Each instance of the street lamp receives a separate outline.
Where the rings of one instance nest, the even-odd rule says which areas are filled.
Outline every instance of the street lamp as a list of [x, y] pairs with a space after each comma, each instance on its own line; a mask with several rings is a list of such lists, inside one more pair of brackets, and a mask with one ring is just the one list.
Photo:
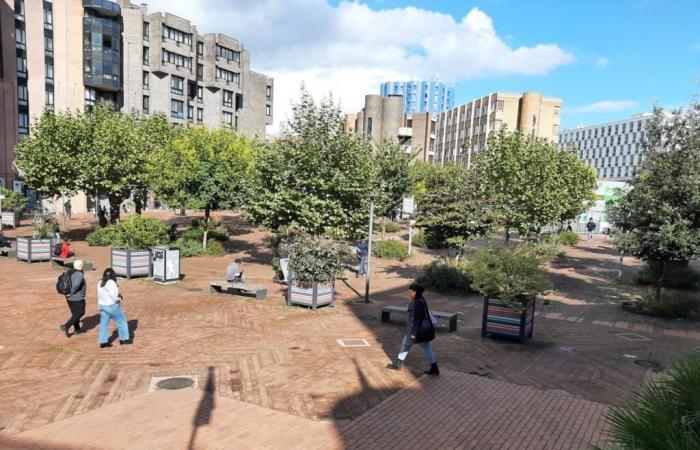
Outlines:
[[365, 276], [365, 303], [370, 303], [369, 295], [370, 287], [371, 262], [372, 250], [373, 221], [374, 209], [374, 200], [371, 200], [370, 208], [368, 245], [368, 249], [367, 264]]

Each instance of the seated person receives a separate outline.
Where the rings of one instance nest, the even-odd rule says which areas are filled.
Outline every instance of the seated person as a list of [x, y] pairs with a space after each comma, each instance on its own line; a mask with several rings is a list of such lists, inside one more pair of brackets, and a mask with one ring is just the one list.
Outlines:
[[0, 232], [0, 248], [5, 247], [11, 247], [11, 243], [6, 239], [1, 231]]
[[57, 256], [62, 259], [66, 259], [71, 257], [75, 255], [75, 254], [70, 246], [68, 242], [68, 239], [63, 239], [60, 244], [60, 252]]
[[226, 278], [227, 282], [241, 282], [243, 278], [243, 273], [241, 267], [242, 261], [239, 259], [235, 259], [234, 262], [230, 263], [227, 269], [226, 274]]

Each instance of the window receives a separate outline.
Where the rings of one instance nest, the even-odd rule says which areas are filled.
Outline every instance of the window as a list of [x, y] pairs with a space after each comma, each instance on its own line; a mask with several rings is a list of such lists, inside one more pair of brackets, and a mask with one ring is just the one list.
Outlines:
[[187, 116], [188, 120], [192, 121], [194, 117], [194, 107], [192, 106], [188, 106], [187, 111]]
[[149, 114], [150, 106], [150, 99], [148, 95], [144, 95], [143, 97], [142, 104], [143, 113], [145, 114]]
[[271, 101], [272, 89], [272, 87], [271, 86], [267, 86], [266, 89], [266, 101]]
[[25, 15], [24, 0], [15, 0], [14, 5], [14, 11], [15, 15], [23, 17]]
[[45, 3], [43, 13], [44, 23], [44, 27], [48, 29], [52, 29], [53, 22], [52, 11], [51, 6], [46, 4]]
[[28, 100], [28, 89], [26, 85], [24, 85], [18, 84], [17, 92], [18, 94], [18, 101], [21, 102], [27, 102]]
[[21, 111], [18, 115], [18, 129], [19, 133], [24, 134], [28, 134], [29, 130], [29, 118], [28, 113], [22, 112]]
[[233, 126], [233, 120], [234, 116], [233, 113], [225, 111], [223, 113], [223, 119], [224, 123], [228, 125]]
[[26, 32], [23, 28], [17, 27], [16, 28], [16, 33], [15, 37], [16, 43], [19, 46], [23, 48], [26, 44]]
[[17, 57], [17, 71], [22, 74], [26, 75], [27, 71], [27, 62], [26, 57]]
[[216, 56], [227, 60], [228, 61], [233, 61], [240, 64], [240, 52], [232, 50], [223, 46], [217, 45], [216, 48]]
[[45, 76], [47, 80], [53, 80], [54, 78], [54, 67], [53, 62], [46, 62], [45, 66], [46, 72]]
[[191, 58], [172, 52], [166, 51], [168, 50], [163, 49], [163, 62], [174, 64], [179, 67], [184, 67], [190, 69], [192, 68], [192, 62]]
[[223, 106], [229, 107], [233, 107], [233, 92], [225, 90], [223, 90]]
[[196, 73], [197, 80], [202, 80], [203, 78], [203, 64], [197, 64]]
[[97, 96], [96, 95], [96, 90], [92, 88], [85, 88], [85, 102], [86, 106], [91, 107], [95, 105], [96, 103]]
[[51, 107], [55, 106], [54, 105], [54, 93], [53, 89], [47, 86], [47, 88], [45, 92], [45, 105]]
[[143, 50], [143, 65], [144, 65], [148, 66], [150, 57], [149, 47], [144, 47]]
[[44, 36], [44, 44], [45, 52], [49, 53], [53, 53], [53, 37], [51, 36]]
[[150, 35], [150, 23], [145, 21], [143, 23], [143, 40], [145, 41], [149, 41]]
[[234, 83], [238, 85], [240, 84], [240, 78], [238, 73], [230, 71], [217, 67], [216, 75], [218, 80], [222, 80], [230, 83]]
[[174, 41], [180, 44], [184, 44], [190, 46], [192, 42], [192, 34], [184, 32], [168, 26], [164, 25], [162, 29], [163, 31], [163, 37]]
[[271, 116], [271, 105], [266, 105], [266, 114], [267, 116]]
[[198, 57], [203, 58], [204, 56], [204, 43], [200, 41], [198, 41], [197, 44], [197, 53]]
[[197, 122], [201, 124], [203, 121], [203, 109], [201, 108], [197, 108]]
[[172, 75], [171, 78], [171, 93], [182, 95], [184, 91], [184, 78]]
[[143, 73], [143, 89], [145, 90], [149, 90], [149, 72], [145, 71]]
[[641, 131], [642, 126], [642, 122], [640, 121], [638, 122], [637, 123], [637, 131]]
[[[504, 107], [504, 101], [500, 100], [495, 102], [496, 104], [496, 111], [503, 111]], [[556, 107], [555, 112], [559, 110]], [[556, 113], [555, 114], [556, 116]]]
[[198, 86], [197, 89], [197, 98], [199, 102], [202, 102], [203, 100], [203, 88], [202, 86]]
[[182, 119], [184, 116], [184, 102], [182, 101], [172, 99], [171, 102], [171, 117], [178, 118]]

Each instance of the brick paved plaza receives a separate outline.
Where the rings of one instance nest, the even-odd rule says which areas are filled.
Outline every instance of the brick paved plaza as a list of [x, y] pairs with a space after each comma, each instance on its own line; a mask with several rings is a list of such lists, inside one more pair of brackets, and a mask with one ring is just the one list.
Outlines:
[[[125, 296], [124, 309], [134, 334], [134, 345], [98, 349], [95, 286], [109, 259], [109, 250], [75, 242], [78, 255], [95, 262], [98, 270], [87, 274], [88, 304], [84, 325], [88, 333], [66, 339], [57, 328], [68, 318], [67, 306], [54, 289], [59, 270], [47, 264], [31, 264], [0, 258], [0, 448], [16, 449], [215, 448], [364, 448], [583, 449], [604, 440], [603, 417], [610, 405], [621, 405], [644, 380], [657, 374], [634, 361], [651, 360], [664, 365], [700, 342], [700, 327], [695, 323], [662, 320], [624, 313], [618, 304], [637, 290], [616, 280], [617, 257], [604, 237], [571, 250], [550, 268], [556, 289], [538, 309], [533, 340], [525, 344], [480, 338], [481, 300], [428, 293], [426, 297], [435, 310], [462, 312], [456, 333], [439, 332], [434, 346], [443, 374], [436, 379], [421, 375], [426, 365], [419, 350], [412, 350], [406, 369], [396, 373], [383, 367], [397, 351], [404, 328], [397, 322], [381, 323], [379, 317], [382, 306], [404, 304], [406, 287], [431, 256], [422, 252], [405, 263], [373, 260], [373, 304], [360, 303], [364, 283], [348, 270], [346, 279], [337, 281], [338, 305], [316, 311], [285, 306], [282, 286], [272, 284], [271, 253], [262, 243], [263, 234], [229, 214], [225, 222], [234, 231], [227, 256], [183, 259], [183, 282], [165, 286], [146, 280], [119, 281]], [[208, 282], [220, 278], [233, 255], [242, 257], [248, 280], [268, 286], [267, 300], [209, 294]], [[194, 376], [198, 386], [177, 391], [150, 391], [153, 377]], [[80, 239], [95, 220], [83, 215], [70, 222], [71, 236]], [[338, 339], [365, 339], [369, 346], [343, 348]], [[626, 276], [639, 264], [627, 261]], [[7, 234], [29, 234], [27, 227]]]

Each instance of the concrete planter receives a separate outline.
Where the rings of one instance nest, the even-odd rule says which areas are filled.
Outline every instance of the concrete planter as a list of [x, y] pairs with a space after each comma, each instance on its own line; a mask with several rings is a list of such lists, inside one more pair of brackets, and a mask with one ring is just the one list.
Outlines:
[[17, 237], [17, 260], [29, 262], [29, 263], [37, 261], [51, 261], [53, 254], [53, 250], [52, 239], [48, 238]]
[[303, 284], [293, 280], [288, 283], [287, 302], [287, 306], [296, 305], [308, 306], [315, 310], [318, 306], [333, 305], [334, 297], [334, 283], [320, 283], [316, 282], [309, 284]]
[[510, 306], [503, 303], [497, 297], [489, 296], [484, 296], [484, 302], [482, 324], [482, 329], [481, 333], [482, 337], [497, 336], [517, 339], [523, 342], [532, 337], [534, 322], [535, 304], [536, 298], [523, 299], [519, 306]]
[[151, 254], [150, 250], [136, 250], [118, 249], [112, 248], [110, 258], [110, 265], [117, 275], [130, 279], [133, 277], [149, 277], [152, 275]]
[[8, 227], [17, 228], [20, 224], [20, 212], [8, 211], [3, 211], [0, 215], [0, 220], [3, 227]]

